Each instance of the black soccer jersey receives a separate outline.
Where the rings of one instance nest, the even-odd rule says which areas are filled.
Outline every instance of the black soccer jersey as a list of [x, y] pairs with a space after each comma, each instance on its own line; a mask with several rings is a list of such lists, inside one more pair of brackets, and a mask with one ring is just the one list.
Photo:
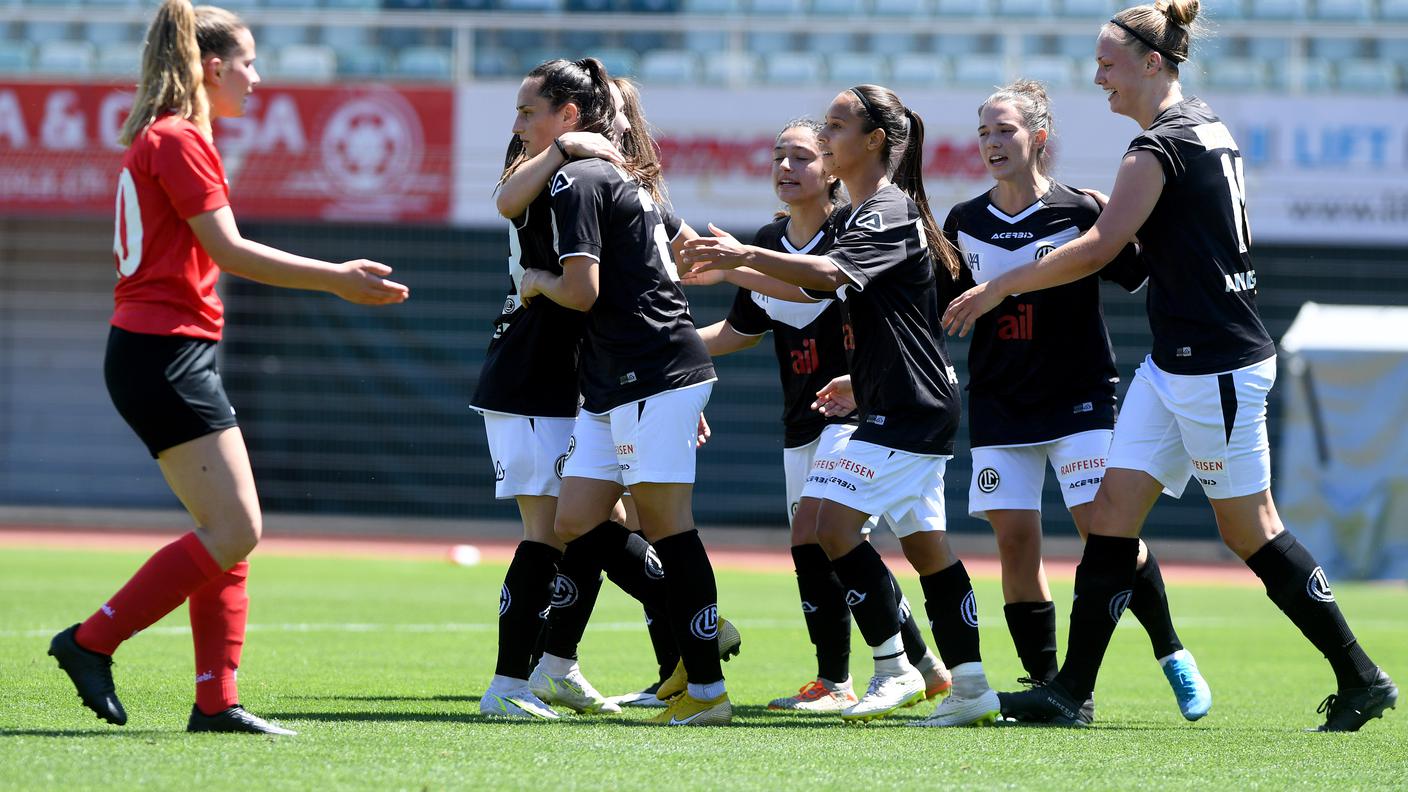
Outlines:
[[[849, 372], [846, 356], [850, 340], [850, 328], [845, 322], [840, 301], [824, 299], [814, 303], [800, 303], [774, 299], [740, 287], [726, 320], [733, 330], [744, 335], [760, 335], [772, 331], [784, 399], [782, 420], [785, 428], [784, 446], [788, 448], [804, 446], [816, 440], [827, 423], [856, 423], [856, 415], [827, 418], [811, 408], [818, 391], [832, 380]], [[830, 219], [805, 246], [794, 248], [786, 234], [789, 218], [781, 218], [759, 230], [752, 244], [767, 249], [796, 254], [824, 255], [834, 239], [834, 227]]]
[[584, 409], [596, 414], [673, 389], [712, 381], [716, 375], [709, 355], [694, 325], [670, 249], [670, 213], [655, 205], [647, 190], [605, 160], [589, 159], [570, 162], [558, 171], [549, 187], [561, 258], [584, 255], [599, 261], [599, 295], [587, 316], [587, 335], [582, 354], [581, 385]]
[[1256, 306], [1257, 281], [1248, 250], [1250, 235], [1247, 226], [1242, 157], [1228, 129], [1203, 101], [1191, 97], [1158, 113], [1150, 127], [1130, 143], [1129, 151], [1151, 151], [1162, 165], [1165, 180], [1162, 195], [1137, 234], [1149, 262], [1151, 281], [1147, 302], [1153, 339], [1153, 360], [1162, 370], [1178, 374], [1224, 373], [1274, 356], [1275, 347], [1260, 318]]
[[494, 321], [494, 328], [471, 406], [487, 411], [536, 417], [575, 417], [578, 409], [579, 352], [586, 325], [586, 315], [541, 298], [525, 306], [519, 298], [519, 286], [525, 269], [539, 269], [561, 275], [548, 192], [545, 188], [519, 217], [511, 221], [508, 292], [502, 312]]
[[[855, 341], [849, 360], [861, 423], [852, 439], [917, 454], [950, 456], [961, 408], [957, 392], [957, 379], [945, 346], [939, 320], [942, 310], [957, 294], [957, 284], [944, 272], [937, 278], [917, 205], [897, 186], [887, 185], [857, 206], [844, 208], [836, 240], [827, 255], [851, 282], [834, 293], [843, 300]], [[812, 296], [832, 296], [822, 291]]]
[[[1084, 431], [1113, 428], [1115, 418], [1115, 388], [1118, 378], [1112, 349], [1101, 306], [1098, 278], [1113, 281], [1133, 292], [1146, 283], [1148, 271], [1132, 244], [1099, 273], [1059, 287], [1011, 296], [975, 322], [969, 356], [969, 424], [973, 447], [1042, 443]], [[1100, 210], [1094, 198], [1054, 181], [1048, 192], [1016, 216], [1006, 214], [991, 201], [990, 192], [954, 207], [944, 223], [944, 233], [961, 251], [963, 288], [990, 280], [1041, 257], [1081, 235], [1094, 224]]]

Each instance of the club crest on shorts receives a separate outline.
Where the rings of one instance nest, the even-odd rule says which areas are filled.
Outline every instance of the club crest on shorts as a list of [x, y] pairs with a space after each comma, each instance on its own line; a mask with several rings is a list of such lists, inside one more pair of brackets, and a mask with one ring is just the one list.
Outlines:
[[1117, 593], [1109, 600], [1109, 614], [1113, 621], [1117, 623], [1128, 605], [1132, 596], [1132, 590], [1125, 590]]
[[1317, 566], [1310, 575], [1307, 581], [1307, 594], [1314, 600], [1327, 603], [1334, 602], [1335, 598], [1322, 567]]
[[995, 491], [1000, 485], [1000, 477], [997, 471], [991, 467], [985, 467], [977, 474], [976, 481], [978, 488], [982, 493], [989, 494]]
[[555, 196], [561, 192], [570, 188], [575, 180], [562, 171], [558, 171], [553, 180], [550, 187], [550, 196]]
[[559, 573], [554, 580], [552, 597], [550, 601], [551, 607], [562, 608], [574, 605], [578, 598], [578, 587], [571, 579]]
[[575, 450], [575, 435], [570, 435], [566, 452], [558, 457], [555, 466], [555, 472], [558, 479], [562, 478], [566, 463]]
[[862, 603], [868, 595], [852, 589], [847, 591], [845, 599], [848, 606], [854, 607]]
[[718, 633], [718, 617], [716, 604], [710, 604], [697, 612], [691, 620], [690, 625], [691, 633], [700, 640], [712, 640], [716, 638]]
[[509, 590], [506, 584], [502, 586], [499, 604], [499, 614], [501, 617], [510, 609], [512, 598]]
[[965, 624], [974, 628], [978, 628], [978, 612], [976, 604], [975, 591], [969, 590], [965, 596], [960, 606], [961, 616]]
[[653, 579], [663, 579], [665, 574], [662, 563], [653, 547], [647, 547], [644, 560], [644, 570], [647, 576]]

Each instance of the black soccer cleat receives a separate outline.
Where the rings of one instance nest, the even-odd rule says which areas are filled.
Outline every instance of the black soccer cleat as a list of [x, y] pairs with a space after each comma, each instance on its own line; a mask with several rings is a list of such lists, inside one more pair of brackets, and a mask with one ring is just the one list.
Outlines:
[[125, 710], [116, 695], [111, 670], [112, 656], [86, 650], [77, 643], [75, 637], [79, 625], [75, 624], [54, 636], [47, 653], [55, 658], [62, 669], [67, 673], [84, 705], [94, 712], [100, 719], [115, 725], [124, 725], [127, 721]]
[[297, 732], [271, 723], [249, 712], [238, 704], [213, 715], [205, 715], [194, 705], [187, 727], [188, 732], [210, 732], [243, 733], [294, 736]]
[[1053, 681], [1035, 685], [1028, 690], [1008, 693], [999, 693], [1000, 712], [1003, 717], [1023, 723], [1063, 726], [1087, 726], [1093, 723], [1095, 705], [1092, 697], [1079, 704], [1057, 683]]
[[1398, 689], [1389, 676], [1381, 668], [1376, 670], [1375, 679], [1368, 687], [1343, 689], [1326, 697], [1316, 712], [1326, 714], [1326, 722], [1314, 730], [1320, 732], [1355, 732], [1370, 720], [1382, 717], [1385, 710], [1395, 708], [1398, 697]]

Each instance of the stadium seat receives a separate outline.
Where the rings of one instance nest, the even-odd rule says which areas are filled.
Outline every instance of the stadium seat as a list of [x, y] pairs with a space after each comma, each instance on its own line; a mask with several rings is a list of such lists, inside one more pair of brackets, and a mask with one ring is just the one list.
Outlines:
[[921, 53], [900, 53], [891, 57], [891, 78], [895, 84], [914, 87], [935, 87], [944, 83], [947, 76], [947, 68], [944, 58], [935, 54]]
[[94, 72], [98, 74], [129, 77], [135, 80], [140, 72], [140, 65], [143, 49], [143, 44], [132, 42], [109, 42], [98, 47], [97, 55], [94, 66]]
[[484, 47], [475, 49], [474, 56], [474, 76], [481, 78], [496, 78], [516, 76], [520, 76], [521, 70], [516, 59], [511, 51], [495, 47]]
[[988, 89], [999, 87], [1007, 82], [1005, 58], [999, 55], [963, 55], [952, 58], [953, 68], [952, 80], [958, 86]]
[[745, 48], [750, 52], [760, 55], [766, 55], [770, 53], [788, 51], [792, 50], [794, 37], [791, 32], [779, 30], [766, 30], [747, 33], [745, 37]]
[[1363, 57], [1367, 51], [1366, 41], [1356, 38], [1339, 38], [1315, 37], [1308, 40], [1306, 51], [1310, 57], [1326, 59], [1332, 61], [1337, 61]]
[[1100, 20], [1108, 19], [1115, 10], [1115, 4], [1109, 0], [1061, 0], [1058, 7], [1060, 16], [1074, 18], [1084, 18]]
[[1289, 40], [1283, 38], [1267, 37], [1252, 37], [1246, 41], [1246, 51], [1250, 56], [1270, 61], [1284, 60], [1289, 57], [1291, 48]]
[[[1334, 81], [1331, 63], [1325, 59], [1307, 58], [1300, 62], [1302, 67], [1301, 74], [1300, 89], [1307, 93], [1323, 93], [1332, 89]], [[1273, 89], [1280, 91], [1295, 91], [1295, 72], [1293, 63], [1271, 62], [1269, 66], [1269, 81]]]
[[996, 37], [988, 34], [973, 35], [965, 34], [941, 34], [935, 37], [934, 45], [936, 51], [946, 56], [958, 56], [978, 54], [998, 54], [1000, 43]]
[[268, 9], [273, 10], [299, 10], [316, 9], [322, 5], [321, 0], [261, 0], [263, 6]]
[[1207, 84], [1212, 88], [1231, 91], [1255, 91], [1265, 89], [1267, 82], [1267, 71], [1266, 62], [1257, 58], [1225, 57], [1207, 66]]
[[1313, 18], [1322, 20], [1359, 22], [1368, 21], [1372, 14], [1371, 0], [1315, 0]]
[[975, 17], [989, 15], [990, 7], [988, 0], [936, 0], [935, 12], [940, 17]]
[[559, 38], [559, 45], [564, 52], [580, 57], [594, 54], [598, 50], [608, 46], [608, 34], [604, 31], [572, 29], [566, 29], [561, 31]]
[[1377, 43], [1377, 50], [1379, 58], [1403, 67], [1408, 67], [1408, 38], [1394, 37], [1379, 39]]
[[875, 16], [888, 17], [902, 17], [906, 18], [927, 17], [933, 14], [929, 0], [873, 0], [872, 12]]
[[680, 9], [680, 0], [628, 0], [627, 9], [633, 13], [678, 13]]
[[1398, 22], [1408, 22], [1408, 0], [1380, 0], [1379, 13], [1379, 18], [1385, 21]]
[[0, 74], [28, 74], [32, 69], [34, 46], [27, 41], [18, 41], [0, 40]]
[[623, 10], [617, 0], [565, 0], [564, 9], [571, 13], [606, 13]]
[[635, 52], [621, 48], [603, 48], [589, 53], [601, 61], [610, 75], [615, 76], [636, 76], [639, 68], [638, 57]]
[[740, 12], [740, 0], [684, 0], [683, 9], [685, 13], [700, 15], [732, 15]]
[[1248, 18], [1260, 20], [1300, 20], [1305, 18], [1307, 14], [1307, 0], [1249, 0], [1250, 4], [1247, 13]]
[[390, 73], [391, 58], [380, 45], [371, 44], [346, 50], [336, 50], [338, 74], [344, 76], [383, 79]]
[[621, 46], [639, 53], [643, 53], [660, 49], [671, 49], [678, 48], [679, 35], [662, 31], [640, 30], [627, 30], [620, 33]]
[[750, 0], [748, 12], [754, 15], [765, 16], [792, 16], [801, 15], [804, 11], [804, 6], [802, 0]]
[[295, 44], [286, 46], [279, 50], [276, 60], [276, 74], [281, 80], [307, 82], [330, 82], [337, 73], [337, 58], [332, 48], [325, 45], [307, 44]]
[[30, 21], [25, 25], [24, 40], [38, 46], [51, 41], [69, 40], [70, 23], [62, 21]]
[[498, 8], [507, 11], [523, 13], [545, 13], [562, 11], [562, 0], [497, 0]]
[[1068, 88], [1077, 83], [1077, 70], [1071, 59], [1062, 55], [1037, 55], [1023, 57], [1020, 62], [1018, 77], [1040, 81], [1051, 89]]
[[863, 15], [865, 11], [862, 0], [813, 0], [811, 14], [818, 16], [831, 16], [854, 17]]
[[98, 46], [110, 43], [140, 41], [142, 34], [126, 23], [101, 22], [88, 22], [83, 25], [82, 39]]
[[1246, 13], [1245, 4], [1253, 0], [1216, 0], [1216, 2], [1203, 4], [1202, 12], [1206, 14], [1214, 23], [1220, 20], [1232, 20], [1243, 19]]
[[917, 33], [887, 33], [882, 35], [873, 34], [868, 37], [869, 41], [865, 50], [887, 54], [934, 52], [933, 39], [929, 35]]
[[687, 29], [684, 34], [683, 42], [686, 49], [706, 56], [711, 54], [725, 51], [729, 49], [729, 35], [728, 31], [701, 29]]
[[321, 42], [332, 47], [340, 53], [346, 50], [359, 47], [370, 46], [375, 43], [375, 34], [372, 28], [360, 25], [338, 25], [323, 28], [321, 32]]
[[806, 36], [805, 47], [808, 51], [829, 54], [857, 51], [854, 33], [848, 32], [814, 32]]
[[821, 82], [825, 76], [823, 56], [817, 53], [805, 52], [773, 52], [763, 56], [763, 81], [768, 84], [787, 86], [793, 85], [798, 86], [812, 85]]
[[324, 4], [329, 8], [343, 10], [371, 12], [379, 8], [379, 4], [378, 0], [324, 0]]
[[1337, 87], [1342, 91], [1358, 93], [1390, 93], [1396, 90], [1399, 82], [1398, 67], [1394, 64], [1380, 60], [1358, 59], [1348, 59], [1336, 63]]
[[688, 50], [673, 50], [661, 49], [646, 53], [641, 58], [639, 75], [642, 82], [675, 85], [692, 83], [698, 80], [700, 71], [698, 54]]
[[395, 58], [394, 75], [399, 78], [415, 80], [432, 80], [449, 81], [452, 76], [452, 54], [450, 50], [437, 47], [420, 46], [403, 49]]
[[996, 0], [995, 15], [1006, 18], [1042, 18], [1054, 16], [1053, 0]]
[[829, 80], [837, 86], [849, 86], [863, 84], [887, 84], [891, 80], [887, 57], [877, 53], [859, 53], [841, 50], [831, 53], [828, 57]]
[[705, 58], [705, 81], [711, 85], [719, 86], [748, 84], [753, 82], [759, 70], [757, 55], [745, 52], [719, 52]]
[[1057, 52], [1081, 62], [1093, 63], [1096, 43], [1098, 34], [1093, 32], [1089, 34], [1069, 34], [1060, 36], [1057, 41]]
[[86, 42], [76, 41], [47, 41], [38, 45], [34, 59], [33, 71], [38, 74], [74, 76], [92, 74], [96, 57], [94, 46]]
[[104, 7], [135, 7], [141, 5], [140, 0], [82, 0], [84, 5]]
[[305, 25], [264, 25], [255, 32], [256, 48], [268, 48], [279, 49], [289, 45], [309, 43], [312, 39], [312, 31], [310, 27]]

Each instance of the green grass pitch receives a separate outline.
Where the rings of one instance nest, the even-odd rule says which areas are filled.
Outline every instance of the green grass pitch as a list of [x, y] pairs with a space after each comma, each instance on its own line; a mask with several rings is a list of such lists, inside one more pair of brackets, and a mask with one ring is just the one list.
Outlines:
[[[791, 574], [720, 571], [721, 610], [743, 630], [743, 654], [725, 667], [736, 716], [732, 728], [667, 729], [641, 725], [642, 709], [617, 717], [569, 717], [558, 723], [499, 723], [478, 716], [477, 698], [493, 671], [500, 566], [461, 567], [424, 561], [255, 556], [251, 579], [251, 626], [240, 676], [243, 704], [302, 733], [286, 739], [183, 733], [191, 702], [192, 655], [183, 608], [124, 646], [117, 656], [116, 680], [131, 719], [124, 728], [106, 726], [85, 710], [45, 649], [52, 632], [84, 617], [142, 562], [140, 553], [7, 550], [0, 556], [0, 788], [251, 789], [809, 789], [1039, 788], [1050, 789], [1408, 789], [1408, 705], [1354, 734], [1307, 734], [1302, 729], [1320, 722], [1314, 708], [1334, 685], [1326, 664], [1255, 586], [1171, 585], [1170, 598], [1185, 643], [1196, 655], [1216, 697], [1211, 715], [1193, 725], [1182, 720], [1138, 624], [1127, 617], [1115, 637], [1097, 691], [1097, 727], [1086, 730], [1015, 727], [950, 730], [904, 728], [901, 718], [849, 728], [832, 718], [767, 713], [766, 701], [800, 687], [814, 670]], [[608, 584], [582, 648], [583, 671], [608, 696], [652, 682], [653, 662], [639, 609]], [[1400, 682], [1408, 682], [1408, 592], [1403, 587], [1338, 585], [1335, 590], [1363, 644]], [[1021, 672], [1005, 628], [996, 580], [977, 581], [987, 669], [996, 687], [1010, 689]], [[857, 634], [853, 671], [863, 688], [871, 665]], [[1056, 600], [1069, 602], [1069, 581], [1057, 581]], [[917, 580], [901, 576], [912, 598], [918, 599]]]

